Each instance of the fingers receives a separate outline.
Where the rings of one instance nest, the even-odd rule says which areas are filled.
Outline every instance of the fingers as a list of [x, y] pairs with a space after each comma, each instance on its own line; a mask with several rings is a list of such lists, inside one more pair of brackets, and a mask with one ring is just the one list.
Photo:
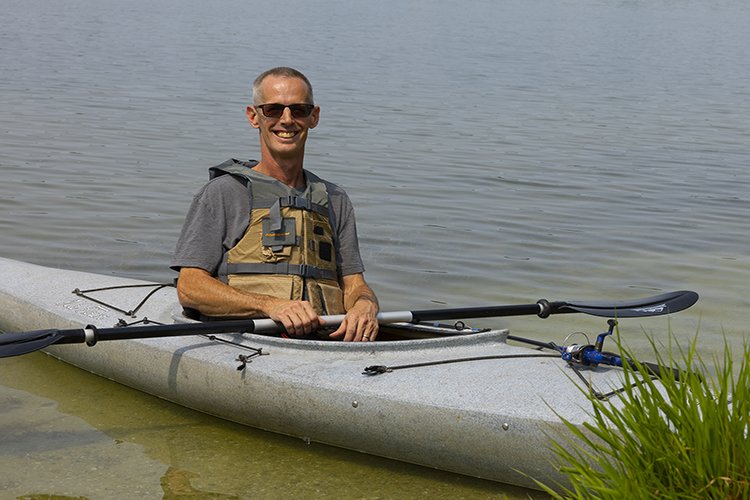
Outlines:
[[308, 335], [317, 330], [323, 322], [308, 301], [281, 301], [272, 311], [270, 315], [271, 318], [282, 323], [288, 335], [295, 337], [299, 337]]
[[372, 321], [368, 318], [366, 321], [361, 323], [361, 329], [362, 333], [361, 340], [364, 341], [374, 341], [378, 334], [378, 324], [377, 320]]
[[346, 317], [337, 330], [329, 335], [332, 339], [342, 339], [346, 342], [352, 341], [357, 342], [362, 341], [366, 342], [375, 340], [378, 333], [378, 323], [376, 318], [369, 315], [359, 315], [349, 313]]
[[[296, 337], [306, 336], [314, 332], [326, 322], [318, 315], [309, 302], [305, 301], [294, 301], [280, 300], [272, 306], [269, 316], [276, 321], [281, 322], [289, 336]], [[378, 334], [377, 310], [371, 311], [364, 308], [354, 308], [348, 312], [345, 318], [336, 330], [328, 336], [333, 339], [342, 339], [346, 342], [374, 341]]]

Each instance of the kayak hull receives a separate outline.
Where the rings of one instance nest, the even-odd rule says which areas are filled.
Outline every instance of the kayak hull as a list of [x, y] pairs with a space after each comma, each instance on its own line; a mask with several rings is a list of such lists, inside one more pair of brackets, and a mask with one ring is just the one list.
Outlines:
[[[506, 343], [507, 329], [423, 339], [357, 343], [289, 339], [251, 334], [198, 335], [100, 342], [93, 346], [74, 344], [47, 347], [46, 353], [88, 371], [164, 399], [235, 422], [304, 439], [448, 471], [528, 487], [536, 487], [531, 477], [549, 483], [562, 480], [550, 442], [564, 433], [560, 416], [580, 425], [589, 420], [590, 403], [567, 363], [555, 357], [528, 357], [542, 353]], [[168, 323], [191, 321], [182, 316], [172, 286], [156, 291], [133, 317], [71, 292], [113, 286], [149, 284], [138, 280], [49, 268], [0, 258], [0, 331], [11, 332], [51, 328], [110, 327], [123, 320]], [[150, 289], [138, 287], [95, 292], [96, 300], [125, 310], [138, 305]], [[599, 368], [586, 373], [601, 390], [621, 386], [621, 377], [617, 369]], [[395, 366], [436, 363], [373, 375], [363, 374], [364, 368], [373, 365]]]

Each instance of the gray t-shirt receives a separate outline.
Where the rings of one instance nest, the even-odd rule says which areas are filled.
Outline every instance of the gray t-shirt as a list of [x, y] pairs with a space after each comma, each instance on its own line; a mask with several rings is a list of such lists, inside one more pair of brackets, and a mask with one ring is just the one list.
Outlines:
[[[250, 191], [246, 185], [232, 175], [227, 174], [215, 178], [207, 183], [195, 196], [187, 214], [170, 267], [178, 272], [181, 267], [194, 267], [203, 269], [215, 276], [225, 253], [236, 245], [243, 236], [249, 224], [252, 203]], [[359, 250], [355, 218], [352, 204], [346, 192], [338, 186], [327, 181], [323, 181], [327, 187], [332, 226], [335, 234], [334, 243], [336, 252], [338, 273], [342, 276], [365, 272]]]

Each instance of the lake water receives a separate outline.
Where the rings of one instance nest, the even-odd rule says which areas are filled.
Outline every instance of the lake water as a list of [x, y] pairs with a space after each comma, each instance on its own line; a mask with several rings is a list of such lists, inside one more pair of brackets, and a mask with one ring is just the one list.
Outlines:
[[[191, 197], [207, 178], [207, 168], [230, 158], [258, 158], [257, 134], [243, 117], [254, 76], [277, 64], [297, 67], [311, 78], [323, 119], [308, 143], [307, 168], [347, 189], [355, 205], [367, 278], [380, 297], [383, 311], [580, 299], [629, 299], [685, 288], [701, 293], [699, 304], [673, 317], [622, 321], [620, 331], [631, 348], [648, 354], [647, 332], [665, 340], [669, 331], [685, 342], [698, 333], [700, 351], [710, 357], [727, 342], [736, 350], [750, 337], [745, 323], [750, 279], [750, 65], [750, 4], [741, 0], [664, 1], [614, 0], [459, 0], [270, 2], [230, 0], [222, 1], [4, 0], [0, 31], [0, 256], [47, 265], [155, 280], [172, 279], [167, 265]], [[498, 485], [301, 442], [232, 425], [176, 407], [76, 370], [40, 354], [0, 362], [0, 485], [9, 495], [48, 494], [109, 498], [202, 492], [220, 497], [276, 497], [282, 492], [303, 496], [481, 498], [525, 493]], [[559, 341], [574, 330], [594, 334], [606, 327], [601, 319], [569, 314], [544, 320], [529, 317], [475, 322], [509, 327], [524, 336]]]

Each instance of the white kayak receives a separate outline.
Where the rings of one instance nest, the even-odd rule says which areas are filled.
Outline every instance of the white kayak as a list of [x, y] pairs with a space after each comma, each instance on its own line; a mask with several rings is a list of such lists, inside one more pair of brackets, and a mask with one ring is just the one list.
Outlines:
[[[563, 431], [562, 417], [578, 425], [589, 420], [590, 404], [583, 379], [604, 393], [622, 386], [622, 369], [601, 365], [583, 372], [583, 378], [559, 354], [507, 344], [508, 330], [475, 331], [401, 326], [390, 338], [421, 337], [363, 343], [287, 339], [275, 336], [241, 333], [140, 338], [85, 344], [49, 345], [46, 353], [88, 371], [164, 399], [235, 422], [304, 439], [448, 471], [533, 488], [533, 477], [549, 483], [561, 479], [550, 439]], [[50, 268], [0, 258], [0, 331], [81, 328], [90, 324], [102, 329], [124, 324], [189, 324], [177, 302], [175, 289], [132, 279]]]

